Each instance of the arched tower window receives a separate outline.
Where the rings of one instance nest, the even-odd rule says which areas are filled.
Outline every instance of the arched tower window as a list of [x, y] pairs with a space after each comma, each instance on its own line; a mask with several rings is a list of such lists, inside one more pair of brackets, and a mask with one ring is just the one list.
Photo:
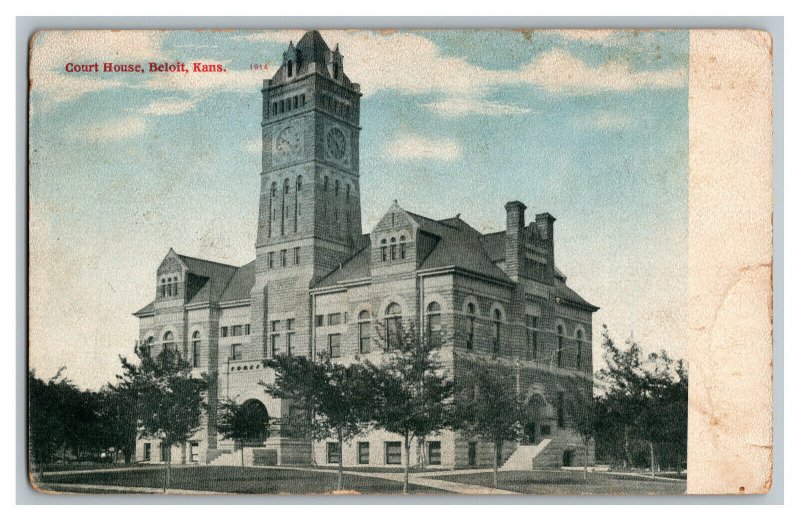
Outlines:
[[290, 79], [292, 77], [293, 73], [293, 62], [290, 60], [289, 59], [287, 66], [287, 75]]
[[158, 290], [158, 296], [161, 297], [165, 297], [166, 295], [166, 280], [162, 277]]
[[334, 79], [338, 79], [339, 77], [339, 65], [336, 61], [333, 65], [333, 75]]
[[391, 260], [396, 260], [397, 247], [396, 243], [396, 239], [397, 238], [393, 237], [390, 240], [390, 256]]
[[172, 296], [172, 278], [170, 277], [168, 278], [167, 279], [167, 285], [166, 289], [167, 293], [167, 296]]
[[284, 195], [289, 194], [290, 188], [289, 180], [287, 179], [285, 179], [283, 185]]
[[274, 181], [271, 185], [271, 187], [270, 194], [272, 198], [276, 197], [277, 193], [277, 183], [275, 182]]
[[298, 176], [296, 180], [296, 189], [298, 192], [301, 191], [302, 187], [302, 176]]
[[192, 347], [191, 362], [193, 368], [198, 368], [200, 359], [200, 331], [195, 331], [192, 335]]
[[381, 242], [381, 260], [385, 262], [387, 259], [387, 243], [386, 239], [382, 239]]
[[387, 350], [395, 349], [400, 346], [401, 336], [401, 315], [402, 311], [399, 304], [392, 302], [386, 307], [386, 330]]
[[476, 315], [476, 308], [475, 303], [468, 303], [466, 308], [467, 314], [467, 341], [466, 348], [471, 351], [474, 347], [474, 338]]
[[178, 279], [177, 277], [173, 279], [172, 294], [175, 296], [179, 295], [178, 294]]
[[564, 330], [562, 326], [558, 325], [556, 330], [557, 334], [557, 367], [562, 367], [562, 360], [563, 340], [563, 336]]
[[426, 312], [427, 332], [430, 347], [439, 347], [441, 340], [441, 305], [437, 302], [432, 302], [428, 304]]
[[371, 324], [370, 315], [367, 310], [364, 310], [359, 313], [358, 318], [359, 342], [359, 352], [363, 354], [369, 353], [371, 349], [371, 339], [370, 328]]
[[501, 332], [502, 318], [502, 313], [499, 309], [495, 309], [493, 315], [494, 338], [493, 345], [493, 349], [495, 353], [500, 353]]

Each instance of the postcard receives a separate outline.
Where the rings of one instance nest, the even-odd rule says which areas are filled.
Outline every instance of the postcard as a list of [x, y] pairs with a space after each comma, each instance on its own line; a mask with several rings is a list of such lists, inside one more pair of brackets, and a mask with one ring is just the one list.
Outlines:
[[767, 493], [772, 481], [772, 41], [768, 32], [724, 30], [262, 30], [258, 31], [43, 30], [29, 40], [29, 282], [28, 461], [31, 485], [40, 493], [253, 494], [671, 495]]

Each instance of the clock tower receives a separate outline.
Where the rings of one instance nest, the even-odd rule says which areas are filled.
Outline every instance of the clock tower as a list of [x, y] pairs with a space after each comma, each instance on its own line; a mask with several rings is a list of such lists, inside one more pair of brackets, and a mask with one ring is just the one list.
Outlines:
[[331, 50], [317, 31], [308, 31], [296, 45], [291, 42], [283, 55], [282, 63], [271, 79], [263, 81], [262, 162], [255, 268], [255, 283], [251, 293], [251, 343], [248, 355], [255, 359], [290, 352], [296, 355], [312, 354], [309, 286], [355, 253], [361, 241], [361, 218], [359, 177], [360, 87], [346, 76], [338, 46]]

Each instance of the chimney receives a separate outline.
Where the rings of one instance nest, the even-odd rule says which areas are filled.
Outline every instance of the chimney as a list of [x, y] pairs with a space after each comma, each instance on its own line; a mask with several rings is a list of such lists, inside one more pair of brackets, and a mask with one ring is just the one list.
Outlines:
[[538, 231], [541, 238], [546, 241], [548, 254], [548, 264], [546, 274], [547, 279], [551, 284], [555, 283], [554, 247], [554, 222], [557, 219], [548, 213], [536, 214], [535, 220]]
[[511, 201], [505, 204], [506, 214], [505, 260], [506, 269], [506, 273], [512, 280], [517, 281], [522, 271], [524, 263], [524, 227], [526, 206], [522, 203], [518, 201]]

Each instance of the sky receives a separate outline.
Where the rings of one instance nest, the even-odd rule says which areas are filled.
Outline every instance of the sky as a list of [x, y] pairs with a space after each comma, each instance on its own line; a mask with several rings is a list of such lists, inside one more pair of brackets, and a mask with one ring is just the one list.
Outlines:
[[[361, 85], [361, 198], [364, 232], [368, 232], [396, 198], [405, 209], [437, 219], [458, 215], [481, 231], [500, 231], [505, 226], [505, 202], [518, 199], [528, 206], [528, 219], [545, 210], [555, 216], [556, 262], [571, 287], [600, 308], [594, 319], [594, 356], [600, 361], [600, 326], [607, 324], [615, 340], [635, 339], [647, 350], [666, 350], [676, 357], [685, 356], [687, 336], [688, 78], [689, 35], [684, 31], [433, 31], [411, 32], [320, 31], [331, 48], [338, 42], [346, 75]], [[29, 142], [30, 264], [30, 366], [43, 378], [61, 369], [78, 385], [97, 389], [119, 371], [119, 355], [131, 354], [139, 330], [133, 313], [155, 298], [155, 269], [171, 247], [183, 254], [239, 265], [254, 259], [260, 164], [261, 81], [273, 75], [290, 40], [297, 43], [303, 31], [100, 31], [38, 32], [32, 40]], [[66, 73], [67, 63], [175, 63], [223, 63], [226, 72], [217, 74]]]

